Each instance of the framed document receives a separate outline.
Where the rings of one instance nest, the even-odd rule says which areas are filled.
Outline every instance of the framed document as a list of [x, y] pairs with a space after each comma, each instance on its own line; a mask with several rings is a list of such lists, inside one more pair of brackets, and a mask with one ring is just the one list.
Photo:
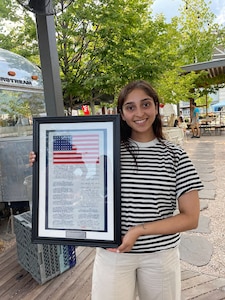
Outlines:
[[36, 154], [37, 159], [33, 166], [33, 185], [32, 224], [32, 239], [34, 243], [67, 244], [86, 246], [115, 247], [121, 243], [120, 202], [120, 122], [119, 115], [105, 115], [103, 116], [47, 117], [34, 118], [33, 125], [33, 149]]

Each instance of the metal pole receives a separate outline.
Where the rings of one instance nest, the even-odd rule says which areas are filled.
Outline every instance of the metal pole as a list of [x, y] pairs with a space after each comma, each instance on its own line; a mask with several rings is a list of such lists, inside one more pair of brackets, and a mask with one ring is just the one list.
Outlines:
[[55, 24], [53, 15], [40, 15], [36, 14], [37, 31], [39, 46], [40, 57], [42, 70], [44, 90], [45, 99], [47, 115], [50, 116], [64, 116], [64, 109], [62, 91], [60, 75], [59, 70], [59, 62], [56, 41]]

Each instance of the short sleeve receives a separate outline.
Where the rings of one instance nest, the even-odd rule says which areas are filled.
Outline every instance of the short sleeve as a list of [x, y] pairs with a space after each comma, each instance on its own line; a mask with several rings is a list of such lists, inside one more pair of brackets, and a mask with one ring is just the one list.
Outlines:
[[181, 151], [177, 164], [176, 177], [176, 197], [177, 199], [183, 194], [190, 191], [195, 190], [202, 190], [204, 187], [196, 170], [191, 160], [185, 151]]

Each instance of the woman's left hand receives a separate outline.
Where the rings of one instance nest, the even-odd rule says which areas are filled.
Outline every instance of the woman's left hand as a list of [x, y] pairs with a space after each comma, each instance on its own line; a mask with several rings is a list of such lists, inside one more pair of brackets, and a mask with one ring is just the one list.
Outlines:
[[139, 233], [139, 226], [134, 226], [136, 227], [131, 227], [122, 239], [122, 244], [117, 248], [110, 248], [106, 250], [108, 250], [112, 252], [119, 252], [117, 253], [129, 252], [132, 248], [140, 234]]

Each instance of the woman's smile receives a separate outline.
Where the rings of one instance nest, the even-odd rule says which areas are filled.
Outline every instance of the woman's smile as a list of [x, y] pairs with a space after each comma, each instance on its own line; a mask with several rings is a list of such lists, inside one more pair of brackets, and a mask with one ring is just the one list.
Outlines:
[[141, 125], [146, 123], [147, 119], [146, 117], [145, 119], [139, 120], [134, 121], [135, 123]]
[[140, 141], [144, 142], [149, 141], [155, 138], [152, 126], [158, 112], [157, 107], [153, 99], [141, 89], [135, 89], [129, 94], [124, 102], [122, 111], [122, 115], [121, 115], [123, 119], [132, 130], [131, 137], [133, 139], [136, 141]]

